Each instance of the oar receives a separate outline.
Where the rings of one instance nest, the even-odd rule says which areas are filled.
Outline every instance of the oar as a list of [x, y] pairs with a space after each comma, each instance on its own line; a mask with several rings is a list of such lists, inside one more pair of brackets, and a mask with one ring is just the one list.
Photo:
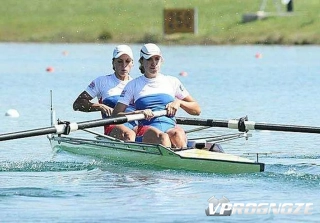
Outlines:
[[[65, 122], [49, 127], [35, 129], [23, 131], [8, 133], [4, 134], [0, 134], [0, 141], [4, 141], [6, 140], [23, 138], [42, 135], [51, 134], [68, 134], [73, 131], [86, 129], [87, 128], [92, 128], [101, 126], [105, 125], [116, 124], [122, 124], [127, 122], [140, 120], [144, 119], [144, 114], [129, 114], [131, 115], [126, 115], [115, 117], [110, 117], [110, 118], [94, 120], [75, 123]], [[166, 115], [166, 109], [161, 111], [157, 111], [153, 112], [155, 117]]]
[[207, 119], [191, 118], [177, 117], [176, 119], [178, 124], [202, 126], [221, 127], [233, 129], [237, 129], [242, 132], [250, 130], [264, 130], [277, 131], [292, 132], [311, 133], [315, 133], [320, 134], [320, 127], [306, 126], [296, 125], [274, 124], [262, 123], [258, 123], [251, 121], [247, 121], [247, 118], [242, 118], [238, 120], [233, 119], [231, 120], [219, 120]]

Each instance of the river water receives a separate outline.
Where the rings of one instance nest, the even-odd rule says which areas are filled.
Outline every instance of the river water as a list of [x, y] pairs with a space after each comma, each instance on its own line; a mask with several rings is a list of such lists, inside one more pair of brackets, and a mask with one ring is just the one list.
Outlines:
[[[320, 216], [320, 136], [316, 134], [275, 132], [269, 131], [249, 131], [253, 135], [248, 140], [242, 139], [221, 144], [226, 152], [252, 157], [251, 153], [261, 153], [258, 160], [266, 164], [265, 172], [252, 174], [233, 174], [227, 175], [152, 169], [122, 165], [87, 157], [77, 156], [61, 152], [57, 153], [52, 151], [46, 136], [41, 136], [0, 142], [0, 210], [1, 222], [211, 222], [217, 220], [224, 222], [319, 222]], [[221, 119], [225, 120], [247, 116], [251, 121], [283, 124], [320, 126], [319, 112], [320, 78], [320, 46], [160, 46], [164, 56], [163, 73], [178, 77], [202, 108], [201, 118]], [[53, 91], [53, 105], [59, 119], [71, 121], [82, 121], [100, 118], [99, 113], [82, 113], [72, 111], [72, 104], [75, 99], [95, 77], [112, 72], [111, 59], [114, 44], [32, 44], [0, 43], [0, 77], [1, 81], [0, 96], [0, 132], [5, 133], [50, 126], [50, 91]], [[213, 196], [217, 198], [227, 197], [231, 203], [255, 204], [275, 203], [278, 207], [286, 203], [293, 204], [298, 203], [311, 204], [311, 210], [305, 213], [305, 205], [297, 215], [287, 208], [278, 214], [273, 212], [264, 214], [250, 213], [236, 213], [226, 217], [206, 216], [205, 211], [209, 206], [208, 200]], [[135, 65], [132, 74], [133, 78], [139, 76], [138, 61], [140, 45], [131, 45], [134, 51]], [[201, 134], [215, 134], [234, 133], [235, 130], [212, 128]], [[4, 115], [10, 109], [16, 109], [20, 115], [17, 119]], [[183, 111], [179, 111], [179, 116], [188, 116]], [[49, 67], [54, 68], [53, 72], [45, 71]], [[186, 72], [188, 76], [181, 76], [180, 72]], [[101, 127], [94, 130], [102, 132]]]

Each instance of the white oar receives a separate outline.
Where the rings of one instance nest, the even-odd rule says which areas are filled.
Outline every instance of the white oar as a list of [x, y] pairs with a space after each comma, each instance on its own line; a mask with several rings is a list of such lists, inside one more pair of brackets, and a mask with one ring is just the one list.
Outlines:
[[233, 129], [237, 129], [242, 132], [250, 130], [264, 130], [277, 131], [292, 132], [311, 133], [315, 133], [320, 134], [320, 127], [306, 126], [296, 125], [274, 124], [262, 123], [258, 123], [251, 121], [247, 121], [246, 118], [242, 118], [238, 120], [233, 119], [231, 120], [217, 120], [209, 119], [189, 118], [177, 117], [176, 119], [178, 124], [191, 125], [202, 126], [221, 127]]
[[[122, 124], [127, 122], [140, 120], [144, 119], [144, 114], [129, 114], [131, 115], [126, 115], [115, 117], [110, 117], [105, 119], [101, 119], [81, 122], [75, 123], [77, 122], [69, 123], [71, 122], [66, 122], [49, 127], [29, 130], [9, 133], [4, 134], [0, 134], [0, 141], [3, 141], [13, 139], [23, 138], [42, 135], [51, 134], [68, 134], [73, 131], [79, 130], [113, 124]], [[167, 111], [165, 109], [161, 111], [157, 111], [153, 112], [155, 117], [166, 115]]]

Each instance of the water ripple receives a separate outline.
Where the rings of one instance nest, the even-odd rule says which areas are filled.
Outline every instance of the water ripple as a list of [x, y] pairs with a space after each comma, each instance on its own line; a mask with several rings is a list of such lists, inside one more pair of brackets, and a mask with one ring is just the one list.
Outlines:
[[66, 192], [58, 190], [54, 190], [42, 188], [32, 187], [17, 187], [13, 188], [0, 188], [0, 197], [22, 196], [31, 197], [64, 197], [68, 194]]
[[48, 172], [53, 171], [51, 172], [70, 171], [91, 170], [95, 168], [97, 168], [96, 167], [95, 163], [85, 163], [69, 162], [65, 162], [43, 161], [45, 162], [39, 161], [20, 161], [22, 162], [2, 161], [4, 162], [0, 162], [0, 172]]

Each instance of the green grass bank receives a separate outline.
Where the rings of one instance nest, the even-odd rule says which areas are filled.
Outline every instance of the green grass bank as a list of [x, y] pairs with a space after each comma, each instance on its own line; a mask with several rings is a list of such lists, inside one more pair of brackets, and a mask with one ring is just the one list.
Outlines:
[[[320, 44], [320, 0], [293, 0], [293, 12], [286, 13], [287, 9], [285, 5], [281, 4], [281, 0], [276, 5], [274, 0], [267, 0], [263, 11], [270, 15], [265, 19], [244, 23], [242, 19], [244, 14], [258, 12], [262, 5], [263, 0], [120, 0], [28, 0], [2, 0], [0, 10], [0, 42], [34, 42], [71, 43], [89, 42], [136, 43], [153, 42], [165, 44], [286, 44], [294, 45], [305, 44]], [[198, 34], [178, 33], [167, 35], [163, 33], [164, 25], [163, 10], [173, 8], [196, 8], [198, 15]], [[282, 16], [278, 14], [280, 8]]]

